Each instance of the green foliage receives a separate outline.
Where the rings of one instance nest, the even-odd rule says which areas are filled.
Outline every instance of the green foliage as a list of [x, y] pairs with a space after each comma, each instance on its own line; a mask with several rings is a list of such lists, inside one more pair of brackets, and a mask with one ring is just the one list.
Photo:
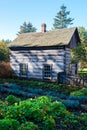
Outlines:
[[24, 33], [35, 32], [36, 32], [36, 28], [34, 27], [33, 26], [30, 22], [28, 23], [24, 22], [23, 25], [20, 26], [20, 30], [17, 35]]
[[66, 99], [68, 100], [62, 100], [62, 103], [68, 108], [73, 108], [71, 109], [79, 108], [80, 104], [78, 100], [72, 100]]
[[79, 34], [81, 42], [81, 43], [86, 44], [87, 44], [87, 30], [83, 27], [78, 27]]
[[79, 91], [74, 91], [76, 92], [71, 92], [71, 95], [74, 96], [83, 96], [83, 93]]
[[4, 118], [6, 113], [7, 109], [8, 106], [6, 102], [0, 101], [0, 119]]
[[22, 123], [20, 127], [19, 126], [18, 130], [38, 130], [39, 129], [37, 125], [36, 125], [32, 122], [25, 122], [27, 123]]
[[55, 130], [56, 123], [55, 122], [54, 118], [51, 116], [47, 116], [43, 122], [43, 130]]
[[0, 42], [0, 61], [3, 61], [8, 62], [9, 60], [9, 50], [3, 42]]
[[78, 62], [80, 62], [87, 61], [87, 51], [85, 45], [81, 44], [82, 45], [78, 45], [78, 47], [74, 49], [72, 49], [72, 55], [74, 59]]
[[8, 102], [8, 105], [13, 105], [14, 103], [18, 103], [22, 100], [21, 99], [14, 96], [14, 95], [10, 95], [6, 97], [5, 100], [6, 101]]
[[80, 89], [81, 90], [71, 92], [71, 95], [74, 96], [87, 96], [87, 88], [84, 88]]
[[66, 28], [73, 23], [72, 22], [73, 20], [75, 20], [67, 16], [70, 14], [70, 11], [66, 11], [66, 9], [67, 7], [63, 5], [60, 7], [60, 11], [56, 14], [58, 15], [54, 18], [54, 24], [53, 25], [54, 29], [57, 29]]
[[19, 104], [15, 104], [14, 106], [10, 106], [9, 105], [8, 110], [6, 114], [6, 118], [12, 119], [16, 119], [17, 120], [21, 123], [23, 123], [27, 121], [27, 122], [32, 119], [33, 121], [37, 122], [41, 122], [41, 127], [43, 124], [43, 127], [47, 127], [49, 129], [47, 130], [51, 130], [50, 129], [51, 126], [53, 130], [54, 126], [55, 126], [55, 118], [58, 117], [64, 117], [65, 113], [66, 113], [66, 109], [64, 105], [60, 102], [52, 102], [51, 98], [47, 96], [41, 96], [41, 97], [33, 99], [21, 101]]
[[[49, 91], [56, 92], [54, 93], [59, 93], [61, 96], [61, 94], [63, 95], [70, 94], [71, 91], [78, 90], [79, 87], [74, 87], [73, 85], [73, 87], [69, 85], [61, 84], [51, 83], [39, 81], [31, 80], [21, 79], [23, 80], [19, 79], [15, 78], [16, 79], [1, 79], [0, 83], [1, 82], [2, 83], [6, 82], [10, 83], [8, 85], [8, 87], [13, 89], [13, 92], [15, 89], [15, 93], [13, 93], [11, 94], [21, 95], [23, 96], [24, 92], [26, 92], [34, 94], [33, 96], [32, 94], [32, 99], [34, 96], [35, 98], [35, 93], [37, 97], [39, 95], [43, 95], [45, 90], [47, 93], [44, 93], [48, 95], [49, 95]], [[24, 91], [23, 94], [22, 93], [22, 91]], [[28, 94], [24, 93], [26, 94], [25, 96]], [[12, 83], [14, 84], [11, 84]], [[27, 97], [28, 99], [28, 96]]]
[[[9, 130], [29, 130], [45, 130], [43, 129], [50, 130], [55, 130], [56, 128], [56, 121], [58, 122], [59, 128], [64, 129], [76, 130], [80, 128], [82, 129], [87, 128], [87, 113], [79, 115], [71, 114], [68, 110], [67, 112], [65, 105], [59, 101], [53, 101], [53, 97], [47, 96], [42, 96], [37, 98], [24, 100], [9, 106], [7, 106], [6, 101], [4, 102], [0, 102], [0, 110], [1, 112], [5, 111], [4, 112], [3, 116], [1, 116], [0, 125], [1, 130], [8, 130], [8, 126], [9, 128]], [[69, 101], [65, 103], [67, 103], [69, 107], [74, 108], [72, 107], [78, 105], [78, 101], [77, 104], [75, 99], [74, 102], [67, 100]], [[85, 91], [83, 88], [81, 91]], [[6, 127], [3, 127], [3, 123], [4, 125]], [[79, 101], [79, 96], [78, 99]], [[2, 110], [4, 111], [1, 111]], [[39, 125], [36, 125], [37, 124]]]
[[77, 130], [79, 128], [79, 124], [78, 117], [73, 114], [67, 113], [63, 121], [61, 122], [62, 126], [64, 126], [65, 129], [69, 128], [67, 129], [71, 130]]
[[80, 39], [82, 44], [77, 47], [78, 48], [72, 49], [73, 58], [72, 62], [80, 62], [80, 68], [82, 72], [83, 68], [87, 68], [87, 31], [84, 27], [80, 27], [78, 28]]
[[80, 62], [80, 65], [81, 69], [86, 68], [87, 66], [87, 46], [85, 44], [82, 44], [78, 45], [78, 47], [74, 49], [72, 49], [72, 63], [76, 63]]
[[[84, 68], [82, 70], [78, 70], [80, 71], [78, 72], [81, 77], [86, 78], [87, 76], [87, 68]], [[86, 66], [87, 67], [87, 66], [86, 62], [84, 66]]]
[[6, 40], [2, 39], [2, 42], [6, 44], [8, 44], [12, 41], [8, 39]]
[[64, 104], [62, 102], [56, 101], [57, 102], [53, 102], [51, 105], [51, 106], [50, 110], [51, 108], [50, 112], [54, 114], [51, 116], [55, 117], [59, 117], [57, 116], [61, 117], [59, 116], [64, 117], [66, 112], [66, 108]]
[[16, 120], [12, 119], [2, 119], [4, 120], [0, 120], [0, 130], [18, 130], [19, 124], [20, 123]]
[[87, 128], [87, 113], [82, 113], [80, 117], [83, 125], [84, 125], [85, 128]]
[[79, 90], [81, 92], [85, 95], [83, 96], [87, 96], [87, 88], [83, 88]]

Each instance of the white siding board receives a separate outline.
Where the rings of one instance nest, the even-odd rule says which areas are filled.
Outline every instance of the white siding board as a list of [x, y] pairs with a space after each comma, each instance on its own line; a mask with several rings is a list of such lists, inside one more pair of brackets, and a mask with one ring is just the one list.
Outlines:
[[57, 50], [57, 49], [55, 50], [35, 50], [19, 51], [11, 51], [10, 59], [11, 61], [11, 65], [14, 71], [18, 74], [20, 73], [20, 72], [19, 68], [20, 70], [19, 64], [22, 63], [27, 63], [28, 65], [28, 77], [31, 78], [40, 78], [40, 79], [44, 76], [42, 75], [43, 73], [43, 64], [51, 64], [52, 66], [52, 75], [53, 79], [57, 79], [57, 73], [59, 72], [63, 72], [64, 70], [65, 64], [64, 66], [65, 51], [63, 49]]

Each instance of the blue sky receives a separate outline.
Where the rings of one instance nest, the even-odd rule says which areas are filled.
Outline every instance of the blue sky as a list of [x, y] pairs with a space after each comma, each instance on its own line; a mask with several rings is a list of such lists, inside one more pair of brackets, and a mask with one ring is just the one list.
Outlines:
[[41, 25], [42, 23], [46, 23], [47, 27], [47, 30], [51, 30], [53, 26], [54, 21], [53, 19], [59, 11], [60, 10], [60, 6], [63, 4], [67, 7], [67, 11], [70, 11], [70, 15], [68, 15], [72, 18], [74, 18], [73, 25], [71, 26], [82, 26], [86, 28], [87, 30], [87, 0], [0, 0], [0, 40], [5, 39], [5, 40], [8, 39], [13, 40], [18, 36], [16, 35], [19, 30], [21, 24], [22, 25], [26, 20], [27, 24], [29, 22], [31, 22], [34, 27], [36, 27], [38, 32], [41, 31]]

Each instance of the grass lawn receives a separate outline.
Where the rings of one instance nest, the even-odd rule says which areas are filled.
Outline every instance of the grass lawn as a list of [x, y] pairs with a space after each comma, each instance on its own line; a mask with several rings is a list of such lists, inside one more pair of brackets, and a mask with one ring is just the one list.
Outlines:
[[84, 77], [87, 77], [87, 68], [84, 68], [84, 69], [80, 71], [79, 69], [79, 74]]

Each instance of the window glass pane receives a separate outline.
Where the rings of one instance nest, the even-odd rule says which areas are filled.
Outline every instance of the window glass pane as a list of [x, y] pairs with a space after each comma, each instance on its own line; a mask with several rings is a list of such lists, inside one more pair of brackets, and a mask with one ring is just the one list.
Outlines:
[[53, 66], [47, 64], [43, 66], [43, 78], [48, 79], [50, 79], [52, 75], [52, 71], [51, 67]]
[[20, 64], [20, 74], [23, 75], [27, 75], [27, 64]]

